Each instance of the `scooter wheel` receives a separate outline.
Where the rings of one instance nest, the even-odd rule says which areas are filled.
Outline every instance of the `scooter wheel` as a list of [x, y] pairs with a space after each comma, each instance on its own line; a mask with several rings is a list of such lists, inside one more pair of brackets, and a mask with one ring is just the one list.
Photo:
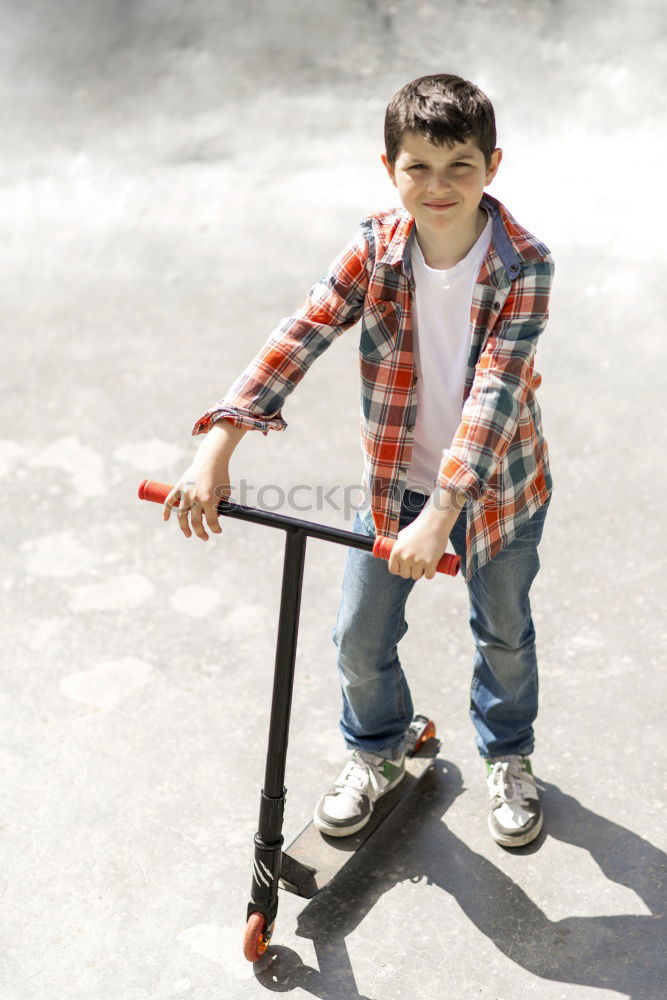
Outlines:
[[243, 945], [244, 957], [251, 962], [256, 962], [263, 956], [267, 949], [273, 927], [266, 931], [266, 919], [264, 915], [258, 912], [252, 912], [248, 918], [246, 926]]

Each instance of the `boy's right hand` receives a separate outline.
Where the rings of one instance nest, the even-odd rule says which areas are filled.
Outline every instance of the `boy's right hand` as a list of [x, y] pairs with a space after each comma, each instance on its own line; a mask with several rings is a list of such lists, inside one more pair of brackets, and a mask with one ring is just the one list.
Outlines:
[[[228, 500], [231, 495], [229, 464], [231, 451], [225, 435], [210, 432], [203, 441], [190, 466], [166, 497], [163, 509], [163, 520], [168, 521], [173, 508], [178, 518], [179, 527], [187, 539], [193, 532], [203, 540], [208, 540], [202, 518], [213, 533], [222, 533], [217, 512], [217, 506], [220, 500]], [[180, 501], [178, 507], [172, 507], [176, 500]]]
[[[209, 540], [202, 521], [204, 517], [209, 529], [215, 533], [223, 533], [218, 519], [217, 506], [220, 499], [228, 500], [231, 494], [230, 479], [227, 463], [220, 465], [209, 463], [196, 464], [194, 461], [165, 499], [163, 511], [163, 520], [168, 521], [173, 508], [178, 518], [179, 527], [187, 539], [193, 532], [203, 540]], [[173, 507], [175, 500], [179, 502], [177, 507]], [[189, 518], [192, 526], [191, 532]]]

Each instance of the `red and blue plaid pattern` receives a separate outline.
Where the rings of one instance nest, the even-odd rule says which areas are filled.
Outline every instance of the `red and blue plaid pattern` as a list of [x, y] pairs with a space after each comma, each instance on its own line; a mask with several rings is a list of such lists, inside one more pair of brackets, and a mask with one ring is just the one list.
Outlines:
[[[213, 421], [225, 418], [236, 426], [267, 431], [287, 428], [280, 411], [286, 399], [316, 359], [341, 333], [361, 320], [359, 355], [361, 387], [361, 440], [365, 466], [363, 477], [377, 534], [396, 538], [401, 500], [412, 452], [417, 400], [410, 308], [415, 291], [410, 265], [410, 247], [415, 235], [414, 218], [402, 207], [371, 214], [359, 224], [357, 233], [331, 264], [326, 274], [312, 286], [302, 306], [273, 330], [265, 344], [224, 395], [193, 424], [192, 435], [208, 432]], [[546, 324], [554, 264], [548, 248], [518, 224], [500, 202], [485, 193], [480, 204], [493, 218], [491, 242], [474, 286], [471, 314], [471, 342], [463, 396], [461, 422], [449, 447], [444, 451], [437, 481], [442, 488], [467, 495], [467, 534], [465, 576], [466, 580], [511, 541], [522, 524], [550, 497], [553, 488], [539, 405], [534, 395], [542, 377], [533, 370], [537, 341]]]

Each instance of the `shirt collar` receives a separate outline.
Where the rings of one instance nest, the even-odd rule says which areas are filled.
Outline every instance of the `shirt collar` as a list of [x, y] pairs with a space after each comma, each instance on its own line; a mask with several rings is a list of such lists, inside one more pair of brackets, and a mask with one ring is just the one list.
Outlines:
[[[521, 257], [505, 225], [503, 216], [507, 214], [500, 202], [485, 192], [479, 204], [491, 216], [492, 222], [491, 242], [483, 262], [479, 277], [479, 282], [485, 282], [495, 274], [499, 265], [503, 266], [511, 281], [519, 275], [521, 268]], [[414, 217], [403, 208], [399, 212], [399, 221], [385, 252], [378, 262], [398, 269], [402, 268], [407, 275], [411, 274], [410, 256], [412, 241], [415, 237]]]

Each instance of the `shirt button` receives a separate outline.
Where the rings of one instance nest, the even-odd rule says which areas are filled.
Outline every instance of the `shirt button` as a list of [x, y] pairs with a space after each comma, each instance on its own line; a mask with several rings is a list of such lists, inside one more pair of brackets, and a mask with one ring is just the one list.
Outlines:
[[412, 424], [408, 424], [407, 427], [408, 432], [410, 432], [414, 431], [415, 427], [415, 425], [413, 422]]
[[501, 307], [501, 306], [500, 302], [496, 301], [494, 301], [493, 306], [494, 310], [499, 311]]
[[396, 514], [390, 514], [389, 516], [389, 520], [392, 521], [398, 520], [398, 515]]
[[385, 308], [386, 308], [384, 303], [379, 303], [377, 307], [378, 311], [378, 312], [383, 313], [385, 312]]
[[414, 375], [413, 380], [413, 385], [416, 384], [417, 384], [419, 377], [418, 375]]

